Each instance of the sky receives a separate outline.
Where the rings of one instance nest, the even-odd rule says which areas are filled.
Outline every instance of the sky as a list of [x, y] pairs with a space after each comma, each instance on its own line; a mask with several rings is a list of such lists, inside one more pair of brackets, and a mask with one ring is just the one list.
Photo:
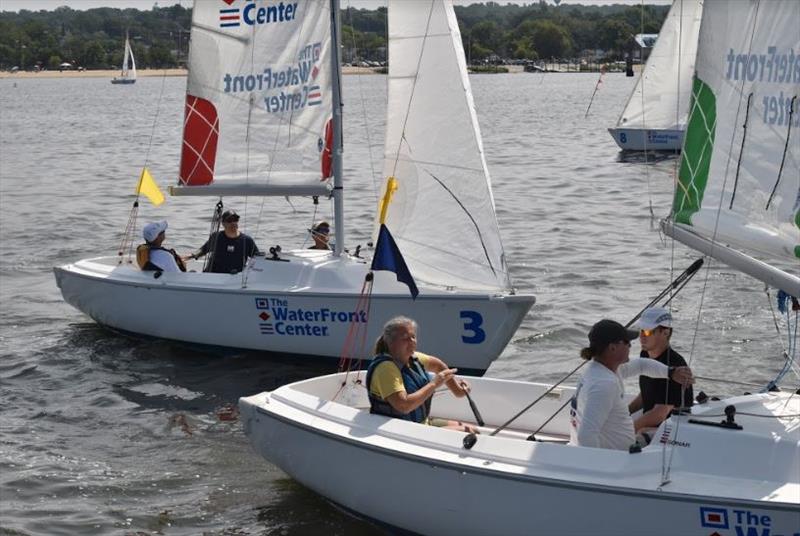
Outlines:
[[[192, 0], [0, 0], [0, 11], [18, 11], [23, 8], [34, 11], [43, 10], [53, 10], [60, 6], [66, 5], [75, 10], [83, 10], [100, 7], [136, 8], [140, 10], [150, 10], [156, 2], [160, 7], [166, 7], [177, 3], [189, 8], [193, 4]], [[562, 0], [562, 4], [589, 4], [593, 5], [612, 4], [627, 4], [636, 5], [640, 4], [642, 0]], [[374, 8], [385, 3], [380, 0], [339, 0], [344, 8], [349, 4], [357, 8]], [[539, 0], [494, 0], [501, 4], [513, 3], [522, 4], [537, 3]], [[645, 4], [670, 4], [671, 0], [645, 0]], [[476, 0], [455, 0], [455, 4], [466, 5], [477, 2]]]

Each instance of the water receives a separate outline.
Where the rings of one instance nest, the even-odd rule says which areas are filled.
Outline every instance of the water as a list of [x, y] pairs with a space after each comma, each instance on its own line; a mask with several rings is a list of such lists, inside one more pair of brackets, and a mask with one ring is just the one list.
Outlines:
[[[138, 173], [145, 162], [162, 186], [173, 183], [179, 159], [185, 78], [140, 78], [134, 86], [112, 86], [107, 79], [0, 79], [0, 286], [2, 354], [0, 361], [0, 496], [0, 532], [12, 534], [281, 534], [379, 534], [373, 526], [346, 515], [256, 456], [227, 409], [237, 398], [334, 369], [326, 365], [299, 366], [290, 359], [267, 362], [253, 352], [212, 353], [170, 342], [132, 338], [101, 328], [61, 301], [51, 267], [81, 258], [115, 252], [128, 217]], [[607, 74], [587, 118], [583, 117], [598, 75], [514, 74], [471, 76], [502, 234], [516, 287], [539, 298], [501, 358], [487, 372], [492, 377], [555, 381], [575, 366], [589, 326], [602, 316], [627, 321], [697, 256], [661, 237], [657, 219], [667, 213], [671, 198], [675, 158], [624, 160], [605, 129], [614, 124], [635, 79]], [[725, 267], [703, 270], [674, 302], [676, 346], [701, 376], [764, 383], [780, 368], [781, 341], [776, 337], [768, 303], [760, 284]], [[348, 247], [368, 241], [380, 170], [385, 80], [384, 76], [347, 76], [344, 81], [347, 98], [346, 152]], [[261, 245], [301, 246], [311, 221], [330, 215], [330, 204], [321, 203], [315, 215], [310, 201], [272, 199], [235, 202], [247, 229]], [[173, 198], [157, 209], [143, 202], [139, 221], [169, 218], [168, 244], [185, 253], [199, 247], [214, 205], [211, 199]], [[740, 393], [743, 387], [702, 381], [694, 390], [715, 394]], [[419, 346], [424, 351], [426, 332], [422, 325]]]

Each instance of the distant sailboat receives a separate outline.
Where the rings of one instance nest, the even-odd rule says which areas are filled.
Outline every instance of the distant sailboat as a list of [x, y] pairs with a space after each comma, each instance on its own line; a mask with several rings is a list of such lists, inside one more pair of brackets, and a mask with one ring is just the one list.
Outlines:
[[702, 10], [702, 0], [675, 0], [663, 24], [656, 43], [640, 77], [615, 127], [609, 128], [609, 132], [621, 149], [634, 151], [657, 150], [680, 150], [687, 119]]
[[112, 84], [132, 84], [136, 82], [136, 67], [133, 53], [127, 32], [126, 34], [124, 56], [122, 64], [121, 72], [119, 77], [114, 77], [111, 81]]

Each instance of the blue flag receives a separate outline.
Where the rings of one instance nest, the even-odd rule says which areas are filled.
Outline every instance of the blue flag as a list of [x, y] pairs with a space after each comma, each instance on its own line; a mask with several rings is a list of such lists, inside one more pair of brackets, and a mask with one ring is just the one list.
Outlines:
[[385, 270], [395, 272], [398, 281], [404, 283], [408, 286], [413, 299], [416, 298], [419, 292], [414, 280], [403, 258], [397, 245], [385, 224], [381, 224], [373, 258], [371, 266], [371, 270], [375, 271], [380, 270]]

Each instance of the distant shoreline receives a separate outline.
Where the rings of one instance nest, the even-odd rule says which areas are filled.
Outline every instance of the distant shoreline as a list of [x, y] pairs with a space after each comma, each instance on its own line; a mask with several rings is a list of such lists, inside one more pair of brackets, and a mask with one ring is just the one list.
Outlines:
[[[31, 78], [106, 78], [110, 79], [119, 76], [120, 70], [85, 70], [81, 71], [73, 70], [66, 70], [62, 71], [56, 70], [32, 71], [0, 72], [0, 78], [12, 78], [16, 79]], [[187, 75], [187, 70], [175, 68], [173, 69], [151, 69], [137, 70], [137, 77], [178, 77]], [[375, 74], [378, 68], [343, 66], [343, 74]]]

